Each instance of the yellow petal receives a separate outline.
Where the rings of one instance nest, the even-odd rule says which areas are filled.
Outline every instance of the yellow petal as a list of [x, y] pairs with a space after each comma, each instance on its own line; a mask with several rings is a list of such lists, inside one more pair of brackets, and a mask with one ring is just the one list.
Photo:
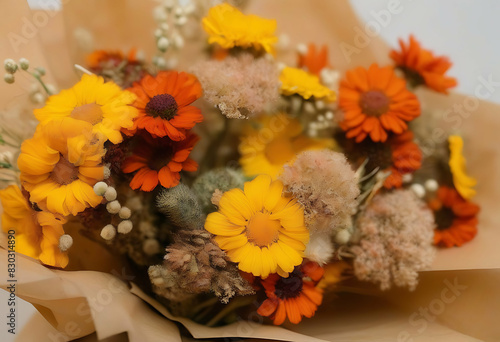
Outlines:
[[218, 212], [213, 212], [215, 213], [210, 213], [207, 217], [205, 224], [205, 229], [211, 233], [215, 235], [224, 236], [234, 236], [242, 233], [245, 227], [236, 225], [230, 222], [225, 216]]
[[[237, 224], [245, 224], [246, 220], [250, 219], [255, 211], [253, 210], [250, 202], [241, 189], [235, 188], [224, 193], [219, 202], [220, 212], [224, 215], [229, 218], [229, 220]], [[238, 222], [236, 222], [232, 219], [235, 217], [237, 218]]]
[[264, 199], [267, 195], [271, 182], [271, 177], [267, 175], [260, 175], [250, 182], [246, 182], [244, 185], [244, 192], [246, 196], [249, 200], [252, 206], [254, 212], [261, 211], [263, 207]]
[[264, 200], [264, 206], [268, 211], [272, 212], [282, 197], [283, 188], [283, 184], [281, 181], [277, 180], [272, 182], [269, 188], [269, 192]]
[[247, 235], [242, 234], [238, 234], [240, 235], [232, 236], [215, 236], [214, 239], [220, 248], [225, 250], [230, 249], [236, 249], [242, 247], [249, 242], [246, 236]]
[[296, 250], [300, 251], [304, 251], [306, 246], [305, 245], [305, 244], [298, 240], [292, 238], [284, 234], [280, 234], [279, 239], [282, 243]]

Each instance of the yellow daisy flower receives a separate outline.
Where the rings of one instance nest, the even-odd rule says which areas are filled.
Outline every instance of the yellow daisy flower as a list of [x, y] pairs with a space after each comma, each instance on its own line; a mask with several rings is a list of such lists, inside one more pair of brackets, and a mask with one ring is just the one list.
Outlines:
[[68, 263], [68, 258], [67, 253], [63, 252], [59, 249], [59, 239], [64, 234], [63, 225], [66, 221], [64, 218], [45, 211], [37, 211], [33, 209], [17, 185], [12, 185], [0, 191], [0, 199], [3, 207], [2, 222], [2, 228], [5, 233], [11, 230], [15, 230], [16, 245], [15, 246], [15, 251], [36, 259], [47, 265], [64, 268]]
[[448, 138], [450, 153], [449, 166], [451, 170], [454, 185], [456, 189], [463, 198], [468, 200], [475, 196], [476, 192], [473, 188], [477, 184], [477, 180], [467, 175], [466, 170], [466, 161], [463, 155], [463, 139], [459, 136], [453, 135]]
[[279, 181], [271, 182], [271, 177], [264, 175], [259, 175], [253, 181], [244, 183], [244, 190], [238, 189], [233, 189], [223, 194], [219, 203], [219, 211], [208, 215], [205, 225], [205, 229], [215, 235], [214, 239], [221, 249], [225, 250], [230, 260], [238, 264], [240, 270], [265, 278], [272, 273], [277, 273], [285, 278], [294, 268], [302, 263], [303, 253], [309, 240], [309, 233], [304, 224], [303, 208], [294, 198], [282, 196], [283, 184]]
[[270, 175], [273, 179], [277, 177], [282, 170], [284, 164], [293, 160], [298, 153], [308, 150], [318, 150], [328, 148], [333, 148], [335, 144], [332, 139], [313, 139], [308, 137], [302, 133], [303, 129], [299, 121], [290, 117], [285, 114], [279, 114], [272, 116], [265, 115], [254, 121], [250, 122], [243, 128], [242, 133], [241, 142], [239, 148], [241, 155], [240, 163], [246, 176], [254, 176], [260, 174], [265, 174]]
[[133, 120], [138, 114], [138, 110], [131, 105], [136, 100], [136, 95], [128, 91], [123, 91], [119, 86], [112, 82], [104, 82], [104, 79], [100, 76], [84, 74], [79, 82], [75, 84], [72, 88], [66, 90], [62, 90], [59, 94], [51, 96], [43, 108], [34, 111], [36, 117], [41, 123], [45, 123], [51, 120], [59, 118], [69, 117], [87, 122], [93, 125], [94, 132], [99, 133], [103, 135], [114, 144], [120, 143], [123, 139], [120, 130], [124, 128], [128, 129], [133, 127]]
[[306, 100], [312, 97], [319, 99], [324, 99], [331, 102], [335, 101], [336, 97], [336, 93], [320, 83], [319, 78], [315, 75], [298, 68], [286, 67], [281, 71], [280, 77], [281, 87], [281, 93], [284, 95], [290, 95], [297, 94], [301, 96]]
[[94, 193], [93, 185], [104, 178], [103, 167], [101, 163], [104, 152], [102, 140], [97, 139], [96, 135], [92, 133], [92, 124], [69, 118], [63, 118], [40, 125], [33, 138], [25, 141], [21, 147], [21, 153], [18, 159], [18, 167], [21, 172], [20, 177], [23, 186], [30, 194], [30, 201], [47, 207], [50, 212], [66, 215], [71, 214], [75, 215], [89, 207], [94, 207], [101, 203], [102, 198]]
[[209, 10], [208, 14], [202, 21], [203, 28], [209, 35], [209, 44], [218, 43], [223, 49], [229, 49], [235, 47], [249, 48], [252, 47], [258, 50], [264, 50], [269, 53], [273, 53], [273, 45], [279, 40], [275, 35], [276, 25], [276, 21], [262, 18], [254, 15], [245, 15], [236, 8], [226, 3], [213, 7]]

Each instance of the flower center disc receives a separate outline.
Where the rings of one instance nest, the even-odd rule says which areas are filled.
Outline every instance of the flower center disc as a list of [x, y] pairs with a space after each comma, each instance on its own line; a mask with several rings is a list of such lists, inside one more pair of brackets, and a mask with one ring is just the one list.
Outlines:
[[437, 227], [438, 230], [445, 230], [451, 227], [455, 218], [455, 215], [451, 209], [446, 207], [442, 207], [442, 208], [434, 213]]
[[375, 90], [371, 90], [373, 91], [368, 91], [362, 94], [360, 100], [360, 106], [365, 114], [372, 116], [378, 117], [387, 112], [389, 108], [390, 101], [388, 97], [381, 91]]
[[249, 241], [260, 247], [268, 246], [270, 244], [277, 241], [279, 229], [281, 225], [280, 221], [271, 219], [268, 213], [258, 212], [251, 217], [247, 226], [246, 234]]
[[100, 106], [94, 103], [82, 105], [73, 109], [70, 116], [75, 119], [84, 121], [88, 122], [93, 125], [94, 125], [102, 121], [103, 117], [103, 113]]
[[273, 140], [266, 146], [265, 153], [268, 160], [273, 164], [282, 165], [292, 159], [295, 155], [295, 153], [290, 139], [285, 137], [280, 137], [282, 138], [277, 138]]
[[275, 293], [278, 298], [285, 300], [291, 298], [296, 298], [301, 294], [303, 286], [303, 281], [302, 277], [303, 277], [302, 273], [296, 267], [293, 272], [289, 276], [288, 278], [281, 278], [276, 282], [275, 287]]
[[177, 113], [178, 107], [177, 103], [175, 99], [172, 95], [168, 94], [161, 94], [157, 95], [150, 99], [145, 108], [146, 113], [154, 117], [160, 117], [164, 119], [169, 120], [173, 118]]
[[57, 183], [62, 185], [66, 185], [71, 183], [78, 178], [78, 167], [69, 162], [65, 157], [61, 156], [59, 160], [52, 171], [50, 177]]

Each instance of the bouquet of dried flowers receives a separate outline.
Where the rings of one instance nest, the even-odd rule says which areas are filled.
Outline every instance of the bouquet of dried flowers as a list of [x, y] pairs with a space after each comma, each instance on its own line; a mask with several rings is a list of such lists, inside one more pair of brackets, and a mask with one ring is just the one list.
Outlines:
[[[58, 91], [44, 80], [45, 69], [31, 66], [27, 58], [5, 60], [5, 82], [14, 84], [19, 73], [29, 74], [36, 82], [29, 98], [40, 106], [26, 122], [32, 134], [27, 138], [5, 125], [1, 131], [2, 154], [0, 163], [4, 188], [1, 192], [3, 232], [15, 231], [16, 250], [52, 268], [72, 268], [71, 250], [79, 248], [74, 235], [78, 233], [106, 248], [134, 272], [143, 291], [152, 295], [172, 313], [209, 326], [227, 325], [256, 311], [264, 320], [279, 326], [286, 321], [296, 324], [314, 315], [326, 292], [332, 292], [347, 278], [370, 282], [385, 290], [395, 286], [416, 289], [419, 272], [430, 267], [437, 248], [461, 247], [477, 235], [479, 207], [472, 202], [476, 180], [467, 174], [461, 135], [449, 135], [444, 143], [426, 146], [433, 120], [432, 113], [424, 111], [413, 89], [421, 86], [446, 95], [458, 82], [446, 74], [452, 62], [425, 49], [412, 35], [389, 54], [393, 64], [358, 67], [341, 74], [329, 59], [327, 46], [297, 45], [297, 64], [289, 65], [280, 62], [280, 50], [288, 49], [286, 36], [276, 36], [276, 21], [242, 13], [238, 8], [225, 2], [208, 9], [194, 1], [185, 7], [167, 0], [155, 9], [157, 53], [149, 61], [137, 46], [127, 52], [99, 50], [88, 55], [87, 64], [74, 66], [81, 79], [69, 88]], [[187, 70], [176, 70], [177, 54], [190, 41], [183, 36], [201, 25], [207, 36], [205, 50]]]

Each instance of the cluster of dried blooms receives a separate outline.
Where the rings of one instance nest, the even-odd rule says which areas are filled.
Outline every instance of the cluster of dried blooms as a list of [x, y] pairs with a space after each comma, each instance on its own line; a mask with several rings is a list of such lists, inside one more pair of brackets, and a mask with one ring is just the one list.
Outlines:
[[409, 190], [397, 190], [392, 192], [380, 194], [374, 197], [365, 210], [361, 213], [356, 222], [356, 230], [355, 237], [359, 244], [351, 246], [351, 252], [355, 255], [353, 265], [355, 274], [358, 279], [379, 284], [382, 290], [388, 289], [393, 285], [401, 287], [407, 287], [411, 290], [415, 289], [418, 282], [418, 273], [431, 265], [436, 250], [432, 245], [434, 225], [433, 215], [429, 208]]
[[235, 265], [227, 262], [226, 255], [211, 239], [211, 234], [203, 230], [180, 230], [176, 236], [176, 242], [168, 247], [163, 265], [150, 266], [149, 274], [155, 293], [172, 301], [183, 301], [200, 293], [213, 292], [223, 303], [227, 303], [234, 296], [253, 294], [254, 290], [246, 280], [242, 279]]
[[[173, 188], [161, 190], [156, 199], [156, 205], [159, 211], [164, 214], [175, 230], [174, 243], [167, 247], [163, 264], [149, 267], [149, 274], [155, 293], [171, 301], [178, 302], [187, 300], [199, 294], [213, 292], [224, 304], [236, 295], [242, 295], [249, 294], [254, 292], [250, 285], [244, 280], [240, 276], [236, 266], [228, 262], [226, 254], [212, 240], [212, 235], [203, 229], [205, 217], [197, 197], [199, 193], [195, 193], [186, 185], [182, 183]], [[218, 186], [209, 182], [213, 176], [209, 174], [195, 184], [201, 190]], [[228, 183], [233, 184], [232, 174], [228, 174]], [[209, 191], [199, 191], [211, 197]], [[226, 170], [219, 170], [214, 174], [224, 173]]]
[[342, 153], [326, 150], [306, 151], [299, 154], [293, 164], [284, 166], [284, 170], [280, 177], [285, 187], [285, 191], [291, 193], [304, 207], [306, 226], [312, 231], [332, 231], [350, 225], [350, 218], [356, 212], [358, 203], [356, 199], [360, 193], [356, 175]]
[[268, 60], [263, 58], [256, 59], [250, 54], [246, 53], [236, 57], [228, 57], [221, 61], [215, 60], [206, 61], [199, 63], [193, 67], [192, 71], [198, 78], [202, 85], [204, 92], [204, 98], [210, 103], [219, 108], [226, 117], [240, 119], [250, 117], [265, 110], [267, 106], [277, 102], [279, 98], [279, 91], [278, 70], [275, 64]]

